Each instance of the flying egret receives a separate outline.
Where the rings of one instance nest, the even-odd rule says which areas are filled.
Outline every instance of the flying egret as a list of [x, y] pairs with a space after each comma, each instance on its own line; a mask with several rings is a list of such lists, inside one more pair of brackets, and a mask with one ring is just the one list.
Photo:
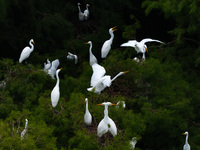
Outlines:
[[113, 32], [117, 30], [116, 27], [117, 26], [114, 27], [109, 29], [109, 33], [111, 36], [109, 40], [105, 41], [102, 47], [101, 52], [101, 56], [102, 58], [106, 58], [106, 57], [111, 49], [111, 47], [114, 37], [114, 33]]
[[132, 150], [133, 149], [135, 149], [135, 146], [137, 142], [137, 138], [135, 137], [133, 137], [130, 142]]
[[28, 119], [25, 119], [26, 123], [25, 124], [25, 128], [21, 133], [21, 139], [23, 140], [25, 135], [27, 131], [28, 123]]
[[137, 52], [138, 53], [142, 53], [143, 54], [142, 58], [145, 59], [145, 52], [148, 52], [147, 47], [145, 43], [148, 42], [155, 42], [164, 43], [158, 40], [147, 38], [145, 39], [141, 40], [143, 41], [138, 42], [135, 40], [130, 40], [126, 43], [121, 44], [121, 47], [134, 47]]
[[117, 74], [113, 79], [112, 77], [112, 80], [110, 75], [105, 75], [106, 71], [105, 71], [104, 67], [100, 66], [100, 65], [96, 63], [92, 65], [93, 73], [91, 79], [91, 84], [89, 85], [93, 86], [91, 88], [87, 88], [87, 90], [98, 94], [101, 94], [101, 91], [105, 89], [106, 87], [110, 87], [113, 81], [118, 77], [128, 72], [128, 71], [121, 72]]
[[44, 71], [46, 71], [50, 69], [51, 67], [51, 61], [50, 63], [49, 59], [47, 59], [47, 64], [45, 61], [44, 66]]
[[93, 42], [89, 41], [86, 43], [84, 44], [89, 44], [90, 45], [89, 52], [89, 58], [90, 64], [91, 66], [96, 63], [98, 63], [96, 57], [93, 55], [92, 50], [92, 43]]
[[190, 150], [190, 146], [188, 142], [188, 138], [189, 134], [187, 131], [182, 134], [187, 136], [186, 137], [185, 143], [183, 147], [183, 150]]
[[56, 73], [56, 71], [59, 65], [60, 64], [59, 59], [55, 59], [57, 60], [52, 61], [51, 67], [48, 71], [48, 74], [54, 79], [56, 78], [54, 77]]
[[103, 105], [105, 106], [104, 113], [104, 117], [99, 124], [97, 128], [97, 135], [100, 137], [104, 134], [108, 132], [109, 131], [113, 136], [117, 135], [117, 128], [114, 122], [108, 115], [108, 106], [115, 105], [117, 105], [110, 102], [104, 102], [100, 104], [97, 105]]
[[77, 64], [78, 60], [78, 59], [77, 55], [73, 54], [69, 52], [68, 51], [67, 59], [70, 60], [75, 60], [75, 64]]
[[84, 14], [85, 13], [81, 12], [80, 5], [82, 4], [78, 3], [77, 6], [78, 4], [78, 9], [79, 11], [78, 16], [80, 21], [83, 21], [84, 19]]
[[33, 39], [32, 38], [29, 42], [29, 45], [32, 47], [28, 47], [28, 46], [23, 49], [20, 56], [19, 61], [19, 63], [22, 63], [22, 61], [26, 60], [26, 64], [27, 62], [27, 60], [31, 53], [34, 49], [34, 45], [32, 44], [35, 44]]
[[61, 68], [57, 70], [56, 73], [57, 82], [51, 93], [51, 98], [52, 106], [55, 107], [56, 107], [57, 104], [59, 100], [60, 96], [59, 81], [59, 76], [58, 75], [62, 68]]
[[86, 105], [86, 109], [84, 117], [84, 121], [86, 125], [86, 126], [90, 126], [92, 122], [92, 117], [88, 109], [88, 98], [85, 99]]
[[89, 19], [89, 11], [88, 7], [91, 5], [87, 4], [86, 5], [86, 9], [84, 11], [84, 19], [87, 20]]

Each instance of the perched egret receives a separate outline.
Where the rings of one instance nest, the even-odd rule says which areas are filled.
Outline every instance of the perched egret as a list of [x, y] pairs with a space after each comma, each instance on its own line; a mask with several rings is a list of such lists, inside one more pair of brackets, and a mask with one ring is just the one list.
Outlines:
[[89, 11], [88, 7], [91, 5], [87, 4], [86, 5], [86, 9], [84, 11], [84, 19], [87, 20], [89, 19]]
[[78, 16], [80, 21], [83, 21], [84, 19], [84, 14], [85, 13], [81, 12], [80, 5], [82, 4], [78, 3], [78, 9], [79, 11]]
[[29, 44], [31, 47], [31, 48], [27, 46], [28, 47], [25, 47], [22, 51], [19, 59], [19, 63], [20, 63], [25, 60], [26, 60], [26, 64], [27, 62], [27, 60], [31, 53], [34, 49], [34, 45], [32, 44], [35, 44], [33, 39], [32, 38], [29, 42]]
[[114, 27], [109, 29], [109, 33], [111, 36], [109, 40], [105, 41], [102, 47], [101, 52], [101, 56], [102, 58], [106, 58], [106, 57], [111, 49], [111, 47], [114, 37], [114, 33], [113, 32], [117, 30], [116, 27], [117, 26]]
[[28, 119], [24, 119], [26, 120], [25, 127], [25, 128], [21, 133], [21, 139], [23, 140], [25, 135], [27, 131], [28, 123]]
[[188, 138], [189, 134], [187, 131], [182, 134], [187, 136], [186, 137], [185, 143], [183, 147], [183, 150], [190, 150], [190, 146], [188, 142]]
[[59, 65], [60, 64], [59, 59], [55, 59], [57, 60], [52, 61], [51, 67], [48, 71], [48, 74], [54, 79], [56, 78], [54, 77], [56, 73], [56, 71]]
[[57, 82], [51, 93], [51, 98], [52, 106], [55, 107], [56, 107], [57, 104], [59, 100], [60, 96], [59, 81], [59, 76], [58, 75], [62, 68], [61, 68], [57, 70], [56, 73]]
[[100, 137], [104, 134], [108, 132], [109, 131], [113, 136], [117, 135], [117, 128], [114, 122], [108, 115], [108, 106], [115, 105], [117, 105], [110, 102], [104, 102], [100, 104], [97, 105], [103, 105], [105, 106], [104, 113], [104, 117], [99, 124], [97, 128], [97, 135]]
[[158, 40], [147, 38], [145, 39], [141, 40], [143, 41], [138, 42], [135, 40], [131, 40], [126, 43], [121, 44], [121, 47], [134, 47], [138, 54], [139, 53], [143, 53], [143, 54], [142, 58], [145, 59], [145, 52], [148, 52], [147, 47], [145, 43], [148, 42], [155, 42], [164, 43]]
[[84, 117], [84, 121], [86, 125], [86, 126], [90, 126], [92, 122], [92, 117], [88, 109], [88, 98], [85, 99], [86, 105], [86, 109]]
[[122, 106], [124, 110], [126, 106], [125, 101], [118, 101], [116, 105], [118, 109], [121, 105]]
[[51, 61], [50, 63], [49, 59], [47, 59], [47, 64], [45, 61], [44, 66], [44, 71], [46, 71], [50, 69], [51, 67]]
[[110, 87], [113, 81], [118, 77], [128, 72], [128, 71], [121, 72], [117, 74], [113, 79], [112, 77], [112, 80], [110, 75], [105, 75], [106, 71], [105, 71], [104, 67], [100, 66], [100, 65], [96, 63], [92, 65], [93, 73], [93, 74], [91, 78], [91, 84], [89, 85], [93, 86], [91, 88], [87, 88], [88, 91], [91, 91], [98, 94], [101, 94], [101, 91], [105, 89], [106, 87]]
[[92, 43], [93, 42], [89, 41], [86, 43], [84, 44], [89, 44], [90, 45], [89, 52], [89, 59], [91, 67], [94, 63], [97, 63], [97, 60], [95, 56], [93, 55], [92, 50]]
[[77, 64], [78, 60], [78, 59], [77, 55], [73, 54], [69, 52], [68, 51], [67, 59], [70, 60], [75, 60], [75, 64]]
[[137, 142], [137, 138], [135, 137], [134, 136], [130, 142], [132, 149], [135, 149], [135, 146]]

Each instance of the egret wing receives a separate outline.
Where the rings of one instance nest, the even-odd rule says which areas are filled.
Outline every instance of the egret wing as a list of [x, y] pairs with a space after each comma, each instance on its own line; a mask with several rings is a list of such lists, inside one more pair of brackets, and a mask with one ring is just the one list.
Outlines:
[[162, 42], [161, 41], [149, 38], [145, 38], [147, 39], [143, 39], [140, 43], [144, 43], [143, 44], [147, 42], [155, 42], [164, 43]]
[[24, 48], [21, 53], [20, 57], [19, 62], [21, 62], [26, 59], [30, 56], [30, 46], [29, 48], [28, 46]]
[[126, 46], [130, 47], [128, 46], [132, 47], [136, 47], [135, 46], [137, 42], [136, 40], [129, 40], [129, 41], [120, 45], [122, 47], [128, 47]]
[[93, 73], [93, 74], [91, 78], [91, 86], [95, 86], [96, 84], [99, 80], [100, 79], [105, 75], [106, 71], [104, 68], [105, 67], [100, 66], [100, 65], [96, 63], [92, 65]]

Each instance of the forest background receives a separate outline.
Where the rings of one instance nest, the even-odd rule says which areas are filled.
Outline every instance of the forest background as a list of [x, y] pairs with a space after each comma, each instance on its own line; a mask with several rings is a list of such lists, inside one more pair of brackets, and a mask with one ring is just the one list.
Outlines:
[[[198, 0], [123, 0], [103, 0], [99, 1], [85, 0], [61, 0], [57, 1], [51, 0], [44, 0], [40, 1], [32, 0], [22, 1], [0, 0], [0, 77], [1, 81], [0, 98], [0, 149], [52, 149], [95, 150], [99, 149], [112, 150], [126, 150], [131, 149], [129, 142], [133, 137], [137, 137], [136, 150], [181, 150], [185, 142], [185, 137], [181, 134], [188, 130], [191, 149], [200, 150], [200, 84], [199, 80], [200, 68], [200, 5]], [[92, 73], [92, 69], [89, 63], [89, 46], [84, 44], [91, 40], [93, 44], [93, 53], [97, 57], [99, 64], [105, 67], [106, 73], [112, 77], [122, 70], [130, 72], [118, 78], [112, 83], [111, 87], [105, 89], [100, 95], [87, 91]], [[120, 101], [126, 101], [126, 108], [109, 107], [109, 115], [117, 125], [118, 135], [114, 138], [107, 133], [102, 139], [97, 136], [97, 126], [103, 117], [104, 107], [96, 105], [105, 101], [116, 103]], [[61, 96], [57, 107], [58, 113], [52, 110], [50, 94], [56, 82], [43, 71], [43, 65], [48, 58], [52, 61], [56, 59], [60, 60], [59, 68], [63, 68], [59, 75]], [[144, 62], [139, 64], [132, 60], [135, 56], [142, 57], [132, 48], [123, 48], [119, 46], [123, 43], [135, 39], [139, 41], [145, 38], [150, 38], [162, 41], [166, 44], [147, 43], [149, 51]], [[114, 32], [115, 36], [111, 50], [106, 59], [101, 59], [100, 54], [101, 47], [104, 41], [110, 38], [108, 30], [116, 25], [118, 30]], [[28, 60], [28, 65], [17, 63], [22, 50], [32, 37], [35, 42], [35, 48]], [[92, 127], [85, 127], [83, 119], [85, 108], [84, 100], [87, 96], [89, 100], [89, 109], [93, 117]], [[90, 16], [89, 20], [80, 22], [78, 18], [77, 2], [81, 2], [82, 12], [89, 3]], [[67, 52], [75, 53], [78, 57], [78, 65], [66, 60]], [[24, 140], [20, 139], [20, 134], [24, 128], [26, 117], [29, 121], [28, 131]]]

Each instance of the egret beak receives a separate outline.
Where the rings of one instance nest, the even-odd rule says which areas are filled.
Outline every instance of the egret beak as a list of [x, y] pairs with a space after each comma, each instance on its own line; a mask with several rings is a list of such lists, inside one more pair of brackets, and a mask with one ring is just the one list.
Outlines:
[[100, 104], [96, 104], [99, 105], [104, 105], [102, 103]]
[[130, 71], [125, 71], [122, 73], [128, 73]]
[[148, 54], [148, 49], [146, 47], [146, 51]]
[[64, 69], [62, 68], [58, 69], [60, 70]]
[[117, 104], [111, 103], [111, 105], [115, 105]]
[[85, 43], [83, 44], [90, 44], [87, 42]]
[[182, 135], [186, 135], [186, 133], [182, 133]]
[[111, 29], [114, 31], [118, 30], [115, 28], [118, 26], [116, 26]]
[[32, 42], [34, 44], [35, 44], [33, 40]]

